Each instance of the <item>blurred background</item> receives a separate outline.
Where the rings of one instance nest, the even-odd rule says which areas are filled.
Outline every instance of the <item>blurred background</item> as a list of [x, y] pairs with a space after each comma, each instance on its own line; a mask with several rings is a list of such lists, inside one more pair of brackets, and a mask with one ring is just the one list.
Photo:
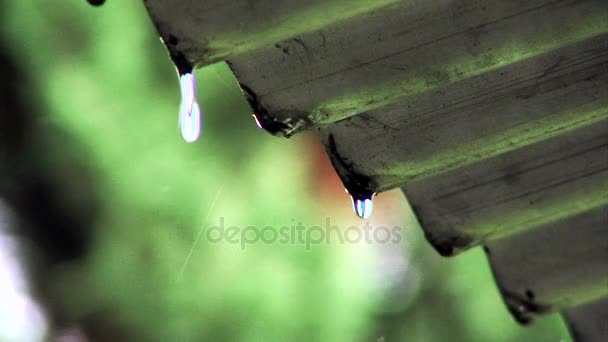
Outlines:
[[203, 112], [202, 137], [194, 144], [184, 143], [176, 126], [180, 98], [176, 73], [141, 1], [110, 1], [100, 9], [89, 6], [85, 0], [55, 1], [20, 0], [0, 2], [1, 31], [0, 184], [0, 341], [511, 341], [570, 341], [562, 320], [555, 314], [524, 328], [514, 322], [503, 303], [480, 247], [452, 259], [441, 258], [425, 240], [401, 192], [382, 193], [374, 199], [374, 213], [367, 224], [400, 228], [400, 243], [285, 243], [260, 241], [246, 245], [209, 241], [206, 229], [224, 222], [226, 226], [282, 227], [296, 225], [326, 227], [327, 219], [341, 230], [365, 224], [353, 214], [351, 203], [314, 133], [300, 134], [290, 139], [276, 138], [257, 128], [242, 94], [228, 67], [222, 63], [196, 70], [197, 96]]

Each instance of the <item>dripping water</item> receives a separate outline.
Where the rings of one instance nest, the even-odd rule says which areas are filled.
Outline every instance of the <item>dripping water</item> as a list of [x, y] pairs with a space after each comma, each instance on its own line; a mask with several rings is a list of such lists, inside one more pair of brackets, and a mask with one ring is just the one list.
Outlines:
[[100, 6], [104, 4], [105, 2], [105, 0], [87, 0], [88, 3], [93, 6]]
[[374, 194], [367, 194], [363, 195], [351, 195], [352, 200], [355, 213], [359, 218], [366, 219], [371, 216], [373, 207], [372, 198]]
[[195, 97], [195, 78], [191, 71], [183, 73], [179, 73], [181, 96], [181, 100], [179, 112], [179, 125], [182, 136], [186, 142], [191, 143], [197, 140], [200, 134], [201, 126], [201, 114], [200, 109]]

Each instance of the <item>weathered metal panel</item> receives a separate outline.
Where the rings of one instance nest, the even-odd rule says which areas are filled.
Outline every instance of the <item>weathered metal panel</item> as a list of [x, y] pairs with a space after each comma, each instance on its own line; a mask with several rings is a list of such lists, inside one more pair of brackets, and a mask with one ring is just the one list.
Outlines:
[[564, 310], [576, 339], [594, 340], [606, 331], [594, 326], [605, 313], [599, 309], [608, 294], [608, 219], [605, 214], [608, 206], [608, 0], [524, 0], [504, 1], [475, 0], [345, 1], [244, 0], [218, 1], [147, 0], [146, 5], [173, 58], [197, 66], [225, 59], [231, 67], [252, 107], [270, 133], [288, 136], [303, 129], [318, 129], [331, 159], [346, 188], [374, 192], [403, 187], [430, 241], [441, 254], [449, 255], [484, 243], [495, 275], [508, 307], [522, 323], [547, 312]]
[[568, 325], [574, 340], [581, 342], [604, 342], [608, 340], [608, 298], [584, 304], [570, 309], [564, 312], [564, 316]]
[[180, 53], [193, 65], [204, 65], [236, 56], [299, 35], [310, 32], [351, 17], [357, 17], [375, 9], [399, 2], [398, 0], [334, 0], [330, 1], [322, 0], [254, 0], [216, 0], [194, 1], [168, 0], [144, 0], [145, 5], [162, 38], [168, 47]]
[[444, 0], [440, 1], [374, 1], [375, 6], [343, 1], [306, 2], [286, 1], [231, 1], [221, 5], [204, 2], [186, 2], [184, 6], [175, 6], [171, 0], [148, 0], [147, 5], [170, 50], [177, 51], [193, 64], [205, 64], [224, 58], [229, 62], [239, 80], [251, 94], [251, 103], [263, 121], [283, 123], [278, 131], [288, 135], [313, 124], [328, 123], [368, 110], [378, 108], [403, 98], [463, 79], [605, 32], [608, 28], [602, 12], [608, 6], [602, 1], [557, 1], [553, 0], [515, 1]]
[[495, 239], [525, 230], [529, 230], [573, 217], [583, 212], [608, 205], [608, 118], [534, 144], [486, 159], [474, 164], [405, 185], [404, 191], [415, 211], [429, 241], [444, 255], [450, 255], [480, 244], [487, 239]]
[[[329, 123], [357, 114], [375, 109], [382, 112], [385, 106], [392, 104], [404, 112], [413, 97], [451, 83], [485, 73], [499, 67], [529, 58], [608, 31], [608, 22], [603, 21], [601, 9], [608, 5], [600, 1], [472, 1], [406, 1], [394, 6], [380, 9], [366, 16], [343, 22], [263, 48], [258, 51], [229, 60], [237, 79], [251, 91], [255, 111], [265, 120], [282, 122], [287, 125], [281, 131], [288, 134], [311, 125]], [[502, 78], [498, 73], [491, 77]], [[539, 75], [551, 65], [546, 65]]]
[[[355, 116], [320, 129], [325, 142], [332, 136], [339, 151], [359, 173], [372, 179], [375, 191], [385, 190], [508, 152], [601, 120], [608, 117], [608, 93], [605, 86], [608, 82], [608, 34], [580, 42], [461, 81], [408, 98], [403, 101]], [[349, 171], [340, 169], [338, 164], [338, 171], [342, 175]]]
[[486, 249], [497, 283], [510, 310], [519, 321], [526, 323], [538, 315], [561, 310], [608, 296], [608, 228], [608, 205], [580, 213], [575, 216], [528, 231], [487, 243]]

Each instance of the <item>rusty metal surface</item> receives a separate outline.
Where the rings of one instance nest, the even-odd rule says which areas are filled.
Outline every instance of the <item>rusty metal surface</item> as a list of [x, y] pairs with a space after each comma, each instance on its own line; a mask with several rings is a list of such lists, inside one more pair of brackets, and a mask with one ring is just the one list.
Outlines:
[[594, 303], [605, 303], [608, 291], [608, 2], [604, 0], [575, 0], [491, 1], [485, 0], [395, 1], [314, 1], [213, 1], [147, 0], [146, 5], [170, 52], [197, 67], [223, 59], [231, 66], [251, 106], [268, 132], [286, 137], [305, 129], [317, 129], [335, 168], [349, 190], [374, 192], [402, 187], [430, 242], [442, 255], [451, 255], [484, 244], [501, 293], [515, 318], [524, 323], [549, 312], [563, 311], [574, 332], [582, 340], [594, 340], [606, 332], [579, 318], [599, 312]]

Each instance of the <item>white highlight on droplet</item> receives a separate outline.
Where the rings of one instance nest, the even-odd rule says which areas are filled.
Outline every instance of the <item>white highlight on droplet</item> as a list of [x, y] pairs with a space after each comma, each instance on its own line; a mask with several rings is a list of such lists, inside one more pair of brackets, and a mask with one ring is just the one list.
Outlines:
[[197, 140], [200, 134], [201, 128], [201, 114], [199, 106], [196, 101], [195, 96], [195, 79], [193, 73], [187, 73], [180, 75], [181, 102], [179, 113], [179, 124], [182, 136], [186, 142], [191, 143]]
[[366, 219], [370, 217], [372, 212], [373, 207], [372, 200], [371, 198], [365, 198], [363, 199], [353, 199], [355, 211], [357, 215], [361, 218]]

